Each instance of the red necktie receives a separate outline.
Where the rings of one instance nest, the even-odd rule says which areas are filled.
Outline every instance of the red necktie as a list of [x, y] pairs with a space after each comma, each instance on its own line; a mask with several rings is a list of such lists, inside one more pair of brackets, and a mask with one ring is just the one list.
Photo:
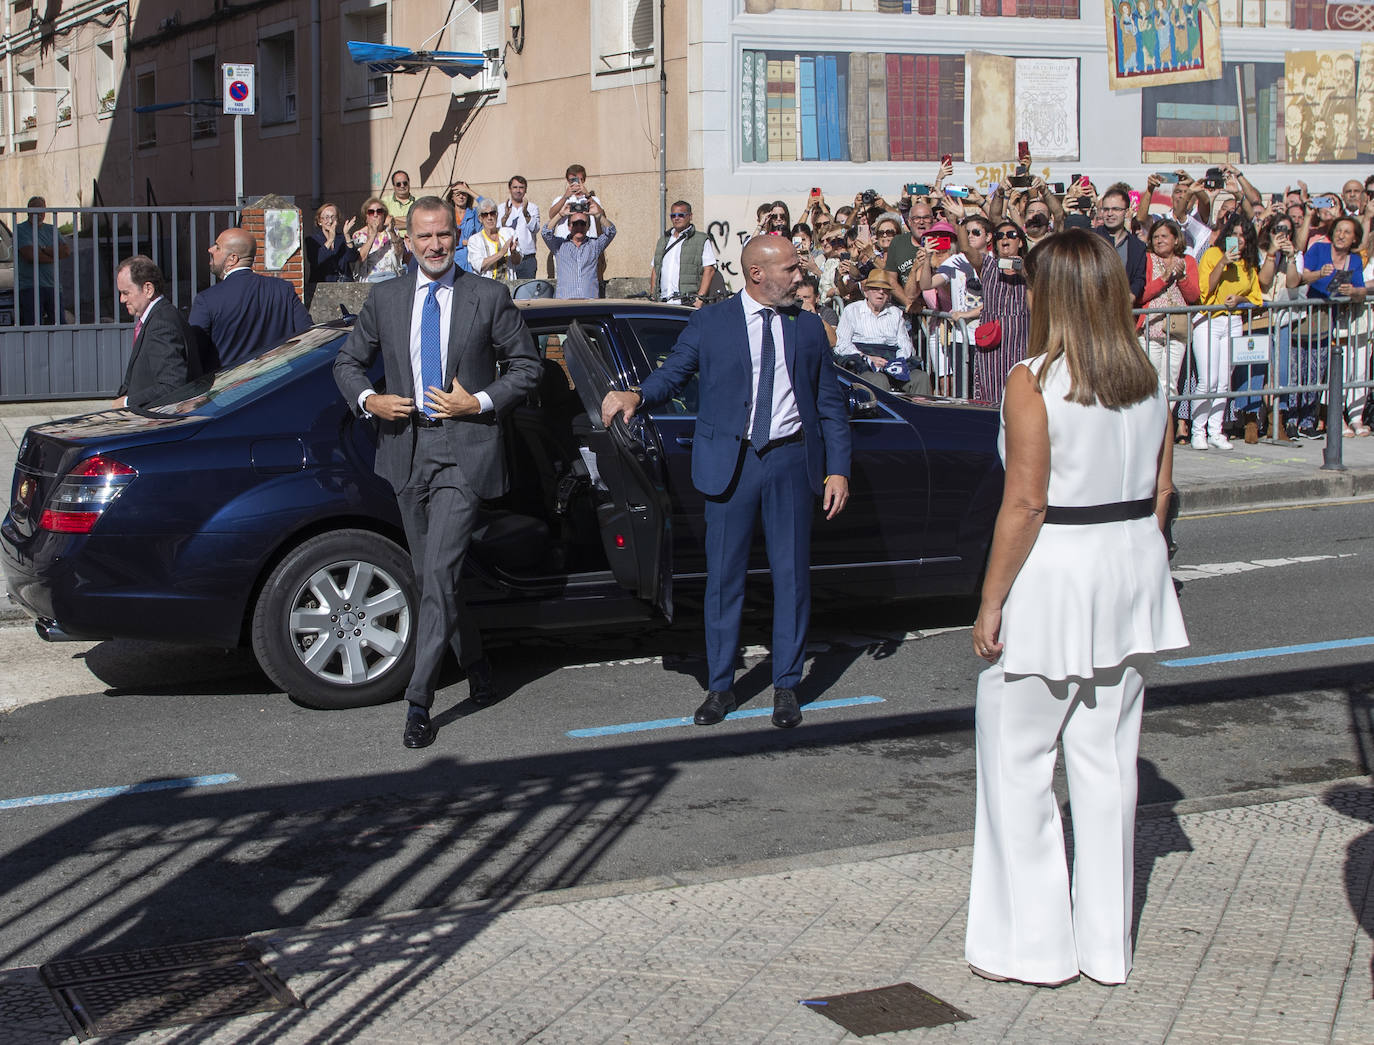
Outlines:
[[133, 336], [134, 342], [137, 342], [141, 330], [142, 322], [142, 317], [140, 316], [136, 321], [134, 327], [134, 332]]

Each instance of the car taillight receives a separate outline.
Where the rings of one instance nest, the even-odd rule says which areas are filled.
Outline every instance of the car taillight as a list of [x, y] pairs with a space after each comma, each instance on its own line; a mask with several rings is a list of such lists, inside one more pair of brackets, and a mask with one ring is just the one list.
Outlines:
[[133, 468], [109, 457], [97, 455], [82, 462], [66, 476], [51, 497], [40, 518], [40, 528], [57, 533], [85, 534], [90, 532], [105, 510], [138, 474]]

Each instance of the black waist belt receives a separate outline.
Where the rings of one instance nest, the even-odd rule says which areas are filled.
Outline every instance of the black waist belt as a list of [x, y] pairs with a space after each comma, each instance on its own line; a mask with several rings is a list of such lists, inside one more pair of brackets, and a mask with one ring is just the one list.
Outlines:
[[804, 432], [800, 429], [790, 435], [772, 440], [761, 446], [757, 446], [750, 441], [749, 445], [753, 447], [756, 453], [760, 456], [780, 447], [804, 441]]
[[1084, 525], [1134, 520], [1148, 517], [1155, 512], [1155, 499], [1150, 497], [1138, 500], [1087, 506], [1048, 506], [1045, 511], [1044, 523], [1060, 525]]
[[412, 422], [417, 428], [437, 428], [442, 427], [445, 418], [437, 417], [432, 418], [422, 413], [411, 414]]

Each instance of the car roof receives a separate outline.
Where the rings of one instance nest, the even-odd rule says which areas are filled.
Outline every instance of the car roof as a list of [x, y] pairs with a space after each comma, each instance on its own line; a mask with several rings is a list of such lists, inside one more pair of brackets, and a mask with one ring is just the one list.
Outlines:
[[682, 305], [665, 302], [655, 302], [645, 299], [566, 299], [536, 298], [516, 300], [516, 304], [522, 311], [579, 316], [602, 316], [608, 313], [621, 315], [648, 314], [661, 315], [667, 313], [689, 317], [695, 310]]

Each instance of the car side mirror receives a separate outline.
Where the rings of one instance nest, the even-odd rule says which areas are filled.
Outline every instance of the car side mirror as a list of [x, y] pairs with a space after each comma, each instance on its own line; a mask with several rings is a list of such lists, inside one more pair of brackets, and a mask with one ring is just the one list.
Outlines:
[[874, 390], [866, 384], [856, 381], [849, 386], [847, 397], [847, 406], [850, 419], [856, 419], [876, 416], [881, 411]]

